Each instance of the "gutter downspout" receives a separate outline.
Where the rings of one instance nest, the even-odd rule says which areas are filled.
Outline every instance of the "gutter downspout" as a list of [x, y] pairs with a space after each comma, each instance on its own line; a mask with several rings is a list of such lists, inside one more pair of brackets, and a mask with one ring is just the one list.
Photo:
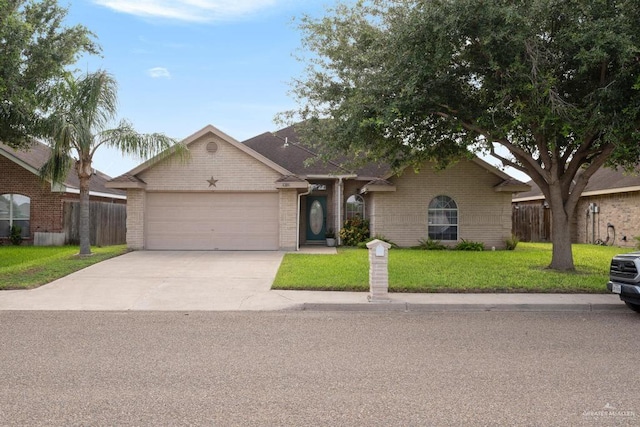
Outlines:
[[311, 193], [313, 188], [311, 184], [308, 185], [308, 189], [307, 191], [303, 193], [299, 193], [297, 199], [297, 208], [296, 231], [296, 251], [299, 251], [300, 239], [300, 227], [301, 205], [301, 197], [307, 195]]
[[343, 195], [342, 197], [343, 189], [343, 178], [341, 175], [338, 179], [337, 203], [337, 217], [334, 221], [334, 227], [337, 223], [338, 227], [334, 228], [336, 233], [337, 241], [337, 245], [339, 246], [341, 245], [340, 230], [340, 226], [342, 219], [342, 213], [341, 211]]

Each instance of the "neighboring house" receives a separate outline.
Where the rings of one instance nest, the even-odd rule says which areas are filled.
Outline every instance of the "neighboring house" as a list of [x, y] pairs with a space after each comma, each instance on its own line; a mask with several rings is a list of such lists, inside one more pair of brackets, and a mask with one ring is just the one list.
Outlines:
[[[612, 245], [631, 247], [637, 244], [635, 237], [640, 236], [640, 182], [639, 169], [633, 174], [626, 173], [621, 169], [600, 168], [590, 179], [578, 202], [572, 224], [572, 242], [577, 243], [595, 243], [600, 242]], [[551, 241], [551, 216], [544, 196], [538, 186], [531, 181], [531, 191], [516, 194], [513, 199], [514, 231], [519, 237], [530, 236], [525, 240], [540, 241]], [[543, 215], [535, 213], [545, 211]], [[542, 233], [535, 230], [547, 230]]]
[[417, 174], [410, 167], [397, 177], [386, 168], [372, 165], [356, 170], [346, 169], [335, 163], [308, 162], [318, 157], [315, 152], [299, 142], [292, 127], [273, 133], [264, 133], [241, 143], [212, 126], [207, 126], [184, 140], [191, 156], [182, 160], [175, 156], [152, 159], [108, 183], [109, 187], [127, 189], [127, 243], [132, 249], [187, 250], [295, 250], [302, 244], [324, 243], [327, 230], [339, 231], [345, 219], [359, 215], [370, 221], [372, 235], [383, 235], [401, 246], [417, 245], [420, 239], [433, 238], [453, 245], [461, 239], [484, 242], [487, 247], [504, 248], [506, 239], [511, 236], [511, 193], [531, 188], [478, 159], [462, 161], [443, 171], [436, 171], [426, 164]]
[[[28, 149], [16, 150], [0, 143], [0, 244], [9, 237], [11, 225], [20, 226], [27, 243], [33, 243], [37, 235], [44, 242], [65, 243], [63, 212], [65, 202], [79, 200], [79, 181], [75, 170], [71, 170], [64, 182], [55, 184], [41, 179], [38, 171], [50, 157], [51, 151], [49, 147], [39, 142], [34, 142]], [[110, 178], [97, 170], [90, 183], [90, 200], [122, 204], [126, 203], [126, 192], [104, 187]]]

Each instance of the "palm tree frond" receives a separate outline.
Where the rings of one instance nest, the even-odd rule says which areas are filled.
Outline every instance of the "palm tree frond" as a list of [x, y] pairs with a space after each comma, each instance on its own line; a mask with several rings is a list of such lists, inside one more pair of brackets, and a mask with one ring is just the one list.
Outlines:
[[82, 79], [76, 81], [71, 88], [75, 95], [73, 96], [74, 108], [79, 114], [86, 126], [98, 130], [102, 130], [115, 118], [117, 111], [117, 83], [111, 74], [101, 70], [94, 73], [90, 73]]
[[65, 153], [52, 150], [52, 154], [49, 160], [40, 168], [39, 172], [42, 179], [48, 179], [52, 181], [52, 183], [62, 183], [66, 178], [70, 169], [74, 163], [74, 159], [73, 159]]
[[137, 132], [128, 121], [124, 120], [119, 123], [118, 127], [102, 132], [100, 136], [101, 144], [116, 148], [123, 153], [145, 160], [155, 156], [167, 157], [175, 153], [181, 159], [188, 157], [188, 151], [184, 145], [179, 143], [174, 139], [169, 137], [162, 133], [158, 133], [142, 134]]

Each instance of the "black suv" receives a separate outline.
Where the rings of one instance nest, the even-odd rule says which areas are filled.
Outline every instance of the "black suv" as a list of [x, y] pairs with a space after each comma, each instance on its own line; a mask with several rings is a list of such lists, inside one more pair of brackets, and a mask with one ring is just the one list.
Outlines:
[[610, 279], [606, 286], [608, 290], [619, 295], [620, 299], [630, 308], [635, 311], [640, 313], [640, 252], [627, 253], [614, 256], [610, 265]]

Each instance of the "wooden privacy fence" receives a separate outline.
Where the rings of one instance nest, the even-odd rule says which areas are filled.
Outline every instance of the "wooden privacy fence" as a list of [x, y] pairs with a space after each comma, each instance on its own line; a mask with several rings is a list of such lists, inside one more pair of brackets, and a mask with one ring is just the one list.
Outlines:
[[[126, 205], [104, 202], [90, 202], [90, 244], [98, 246], [106, 246], [126, 243]], [[79, 244], [80, 205], [79, 201], [65, 201], [63, 207], [63, 225], [67, 244]]]
[[534, 204], [523, 204], [513, 205], [512, 210], [512, 232], [520, 241], [529, 242], [549, 242], [551, 239], [551, 213], [550, 209], [546, 208], [540, 203]]

